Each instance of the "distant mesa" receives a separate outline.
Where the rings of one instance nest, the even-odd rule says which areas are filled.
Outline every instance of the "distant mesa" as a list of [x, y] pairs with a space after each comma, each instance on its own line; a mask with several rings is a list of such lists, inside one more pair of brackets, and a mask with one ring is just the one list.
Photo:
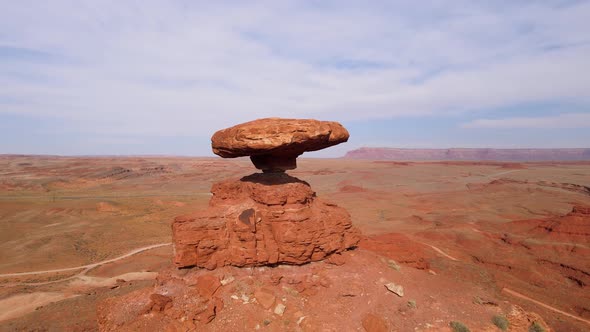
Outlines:
[[477, 148], [424, 149], [382, 148], [376, 148], [365, 147], [347, 152], [344, 158], [353, 159], [380, 160], [413, 161], [508, 161], [516, 162], [543, 161], [590, 161], [590, 148], [570, 148], [548, 149], [501, 149]]
[[266, 172], [282, 172], [296, 168], [296, 158], [307, 151], [316, 151], [348, 141], [349, 132], [340, 124], [336, 122], [322, 121], [310, 119], [296, 119], [266, 118], [248, 122], [218, 131], [212, 137], [212, 148], [214, 153], [224, 158], [231, 158], [249, 156], [256, 168]]

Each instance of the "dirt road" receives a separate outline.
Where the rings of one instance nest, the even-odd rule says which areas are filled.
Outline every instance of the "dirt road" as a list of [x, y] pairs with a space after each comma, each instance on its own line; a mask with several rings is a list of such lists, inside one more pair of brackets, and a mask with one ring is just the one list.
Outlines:
[[0, 274], [0, 277], [12, 277], [28, 275], [32, 275], [50, 273], [56, 273], [61, 272], [72, 271], [76, 270], [83, 269], [87, 270], [101, 265], [113, 262], [129, 257], [142, 252], [148, 250], [170, 245], [173, 243], [161, 243], [158, 244], [147, 246], [136, 249], [121, 256], [112, 259], [106, 260], [99, 262], [86, 265], [79, 266], [67, 268], [49, 270], [37, 271], [25, 272], [4, 274]]
[[523, 299], [536, 304], [545, 308], [566, 316], [577, 320], [586, 323], [590, 325], [590, 321], [574, 315], [553, 307], [549, 305], [531, 298], [527, 296], [514, 291], [507, 288], [503, 288], [502, 291], [513, 296]]

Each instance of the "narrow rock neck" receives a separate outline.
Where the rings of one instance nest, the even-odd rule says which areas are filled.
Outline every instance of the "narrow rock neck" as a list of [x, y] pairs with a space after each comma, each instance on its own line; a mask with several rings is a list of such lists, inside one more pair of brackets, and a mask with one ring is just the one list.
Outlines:
[[281, 173], [287, 170], [292, 170], [297, 168], [296, 159], [298, 155], [283, 155], [264, 154], [260, 155], [249, 156], [252, 162], [256, 168], [261, 170], [265, 173]]

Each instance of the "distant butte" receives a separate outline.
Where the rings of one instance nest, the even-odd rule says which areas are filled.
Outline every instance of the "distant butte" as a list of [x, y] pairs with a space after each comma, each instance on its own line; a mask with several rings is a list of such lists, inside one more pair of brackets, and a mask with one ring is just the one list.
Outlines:
[[218, 131], [212, 137], [212, 149], [214, 153], [224, 158], [231, 158], [249, 156], [256, 168], [266, 172], [282, 172], [296, 168], [296, 158], [305, 152], [319, 150], [348, 141], [349, 132], [340, 124], [336, 122], [322, 121], [310, 119], [296, 119], [266, 118], [248, 122]]
[[503, 149], [481, 148], [461, 148], [439, 149], [427, 149], [363, 147], [358, 149], [347, 152], [344, 158], [351, 159], [382, 160], [407, 161], [510, 161], [514, 162], [518, 161], [522, 162], [545, 161], [579, 161], [590, 160], [590, 148], [566, 148], [544, 149]]

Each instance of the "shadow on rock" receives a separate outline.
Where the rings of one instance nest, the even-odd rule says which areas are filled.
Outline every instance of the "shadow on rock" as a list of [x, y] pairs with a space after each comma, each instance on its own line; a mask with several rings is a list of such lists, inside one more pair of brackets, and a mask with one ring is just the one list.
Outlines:
[[285, 173], [254, 173], [247, 176], [241, 177], [240, 181], [253, 183], [265, 185], [279, 185], [293, 183], [300, 183], [305, 185], [310, 186], [307, 182], [299, 179], [295, 177], [289, 175]]

